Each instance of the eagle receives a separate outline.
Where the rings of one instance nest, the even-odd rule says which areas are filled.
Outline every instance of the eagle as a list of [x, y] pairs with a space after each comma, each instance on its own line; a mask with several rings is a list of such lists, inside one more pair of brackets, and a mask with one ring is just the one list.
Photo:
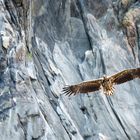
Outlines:
[[136, 68], [134, 69], [127, 69], [117, 73], [111, 76], [104, 76], [101, 78], [90, 81], [85, 81], [75, 85], [65, 86], [62, 91], [63, 93], [64, 94], [69, 96], [71, 95], [75, 95], [79, 93], [88, 93], [96, 91], [102, 89], [104, 94], [107, 95], [113, 95], [114, 91], [114, 85], [116, 85], [121, 84], [134, 79], [136, 78], [140, 78], [140, 68]]

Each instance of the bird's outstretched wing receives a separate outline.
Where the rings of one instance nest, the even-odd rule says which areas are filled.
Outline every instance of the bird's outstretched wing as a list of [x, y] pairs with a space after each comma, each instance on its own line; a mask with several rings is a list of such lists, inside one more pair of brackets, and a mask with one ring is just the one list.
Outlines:
[[84, 82], [74, 85], [64, 87], [62, 92], [67, 95], [69, 95], [69, 96], [73, 94], [74, 95], [75, 95], [79, 93], [84, 93], [93, 92], [99, 90], [101, 86], [102, 79], [97, 79], [99, 80], [88, 81]]
[[113, 75], [114, 76], [109, 77], [111, 78], [113, 83], [116, 84], [121, 84], [128, 81], [132, 80], [136, 78], [140, 78], [140, 68], [135, 68], [137, 69], [129, 69], [125, 70]]

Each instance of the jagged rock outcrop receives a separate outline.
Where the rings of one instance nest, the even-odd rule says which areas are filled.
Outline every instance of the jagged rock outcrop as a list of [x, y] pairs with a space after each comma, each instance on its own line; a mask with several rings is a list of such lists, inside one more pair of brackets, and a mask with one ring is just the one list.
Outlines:
[[[98, 78], [105, 74], [109, 75], [124, 69], [129, 68], [139, 67], [140, 55], [140, 23], [139, 10], [134, 10], [139, 8], [140, 3], [139, 0], [134, 0], [130, 1], [124, 0], [100, 0], [93, 0], [61, 0], [57, 1], [51, 0], [0, 0], [0, 78], [0, 139], [3, 140], [89, 140], [125, 140], [129, 139], [140, 140], [140, 106], [139, 102], [140, 94], [140, 80], [135, 80], [116, 87], [115, 95], [111, 96], [106, 96], [99, 92], [92, 94], [85, 94], [77, 96], [73, 96], [69, 97], [61, 95], [61, 91], [64, 85], [69, 84], [74, 84], [84, 80], [88, 80]], [[133, 48], [137, 48], [132, 50], [129, 41], [129, 37], [131, 37], [131, 30], [129, 25], [124, 23], [126, 18], [129, 23], [134, 23], [135, 33]]]

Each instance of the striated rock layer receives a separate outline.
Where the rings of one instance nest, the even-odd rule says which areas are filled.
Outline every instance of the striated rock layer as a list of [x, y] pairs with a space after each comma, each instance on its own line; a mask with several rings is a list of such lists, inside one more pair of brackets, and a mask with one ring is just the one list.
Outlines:
[[115, 87], [116, 89], [114, 96], [105, 96], [99, 91], [94, 94], [85, 94], [69, 97], [61, 95], [61, 91], [64, 85], [74, 84], [86, 80], [95, 79], [101, 77], [105, 74], [110, 75], [123, 69], [139, 67], [140, 57], [140, 1], [138, 0], [64, 0], [0, 0], [0, 139], [3, 140], [89, 140], [140, 140], [140, 80], [137, 79]]

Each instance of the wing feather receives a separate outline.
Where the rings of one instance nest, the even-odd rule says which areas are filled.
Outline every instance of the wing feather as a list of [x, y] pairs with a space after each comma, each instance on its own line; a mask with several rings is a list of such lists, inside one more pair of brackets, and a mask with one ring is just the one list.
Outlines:
[[74, 95], [78, 94], [79, 93], [84, 93], [93, 92], [99, 90], [101, 85], [102, 79], [98, 79], [100, 80], [96, 80], [84, 82], [74, 85], [64, 87], [62, 92], [67, 95], [69, 95], [69, 96], [73, 94]]
[[140, 78], [140, 68], [135, 68], [137, 69], [128, 69], [120, 72], [110, 77], [111, 79], [112, 77], [112, 82], [115, 84], [121, 84], [128, 81], [132, 80], [136, 78]]

